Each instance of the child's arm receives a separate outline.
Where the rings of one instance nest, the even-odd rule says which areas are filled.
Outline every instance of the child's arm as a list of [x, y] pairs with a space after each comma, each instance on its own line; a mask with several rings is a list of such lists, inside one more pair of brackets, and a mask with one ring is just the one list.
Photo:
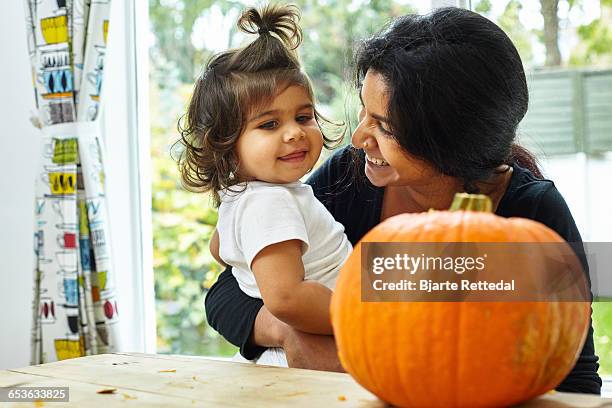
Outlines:
[[222, 260], [219, 255], [219, 250], [220, 246], [219, 241], [219, 236], [216, 227], [211, 237], [209, 244], [209, 249], [211, 253], [211, 254], [215, 259], [217, 262], [223, 266], [227, 266]]
[[254, 274], [265, 305], [272, 314], [296, 329], [313, 334], [333, 334], [329, 311], [332, 292], [329, 288], [317, 282], [311, 281], [304, 281], [304, 269], [301, 248], [302, 244], [300, 240], [290, 240], [267, 246], [256, 255], [251, 265]]

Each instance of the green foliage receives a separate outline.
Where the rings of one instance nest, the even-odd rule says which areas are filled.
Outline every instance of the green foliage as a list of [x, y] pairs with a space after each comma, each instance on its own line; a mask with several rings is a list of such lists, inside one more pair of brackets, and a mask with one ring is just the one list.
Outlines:
[[523, 7], [519, 0], [510, 0], [506, 6], [502, 15], [499, 17], [498, 22], [499, 26], [503, 29], [510, 38], [518, 50], [522, 60], [526, 64], [530, 65], [533, 59], [533, 55], [531, 41], [531, 37], [533, 33], [529, 31], [524, 27], [519, 18], [519, 14]]
[[[601, 17], [581, 26], [570, 19], [560, 19], [560, 23], [563, 27], [563, 31], [567, 33], [568, 29], [574, 29], [579, 40], [577, 45], [571, 50], [568, 61], [562, 61], [562, 65], [566, 63], [571, 66], [609, 66], [612, 62], [612, 30], [608, 27], [612, 27], [612, 0], [600, 0]], [[528, 30], [522, 25], [519, 16], [525, 2], [518, 0], [480, 0], [475, 2], [474, 10], [492, 19], [493, 4], [505, 5], [502, 15], [494, 19], [506, 32], [517, 48], [525, 65], [529, 67], [537, 67], [538, 62], [534, 59], [533, 48], [534, 44], [544, 45], [544, 29], [536, 29]], [[584, 7], [584, 0], [559, 0], [560, 3], [566, 2], [569, 9], [574, 8], [578, 9]]]
[[490, 12], [492, 8], [492, 5], [490, 0], [479, 0], [474, 7], [474, 11], [475, 11], [482, 14], [486, 14]]
[[153, 146], [153, 214], [155, 288], [156, 296], [156, 308], [158, 319], [158, 350], [162, 352], [186, 354], [232, 354], [236, 349], [227, 346], [207, 325], [203, 306], [203, 292], [212, 285], [220, 271], [220, 266], [215, 263], [208, 249], [208, 242], [217, 220], [217, 213], [209, 206], [207, 197], [190, 193], [181, 189], [176, 165], [167, 155], [167, 149], [160, 149], [160, 143], [169, 134], [169, 129], [152, 128]]
[[598, 302], [593, 302], [593, 315], [594, 341], [596, 352], [599, 357], [600, 368], [599, 371], [600, 375], [612, 375], [612, 297]]
[[181, 83], [188, 83], [192, 82], [198, 69], [197, 63], [203, 59], [207, 54], [206, 50], [198, 50], [192, 45], [191, 38], [196, 20], [202, 16], [203, 12], [215, 3], [225, 9], [238, 6], [239, 2], [206, 0], [149, 0], [149, 18], [151, 25], [151, 29], [155, 36], [156, 43], [152, 50], [156, 52], [156, 58], [152, 60], [158, 69], [163, 63], [168, 65], [165, 69], [175, 71]]
[[570, 64], [577, 66], [591, 65], [596, 64], [601, 57], [612, 56], [612, 30], [608, 27], [609, 23], [600, 18], [594, 20], [590, 23], [579, 27], [577, 33], [581, 41], [580, 45], [573, 53], [570, 59]]
[[391, 0], [382, 0], [362, 1], [357, 7], [354, 1], [344, 0], [338, 0], [323, 6], [317, 0], [300, 0], [295, 2], [302, 10], [302, 24], [305, 39], [301, 51], [304, 67], [313, 81], [319, 102], [325, 104], [334, 104], [339, 96], [338, 85], [351, 81], [351, 66], [353, 59], [353, 50], [358, 40], [367, 37], [383, 28], [393, 18], [414, 11], [410, 6], [400, 5]]
[[230, 345], [208, 326], [205, 315], [203, 301], [205, 292], [214, 282], [222, 269], [213, 259], [208, 248], [208, 242], [217, 220], [217, 212], [210, 206], [208, 196], [187, 192], [181, 187], [180, 178], [176, 162], [170, 156], [171, 149], [180, 136], [175, 131], [177, 121], [183, 110], [192, 87], [192, 84], [177, 84], [174, 88], [162, 87], [155, 81], [151, 81], [150, 103], [153, 173], [152, 206], [153, 215], [154, 261], [158, 342], [158, 352], [165, 353], [200, 355], [233, 355], [237, 349]]
[[[600, 0], [600, 17], [587, 24], [581, 25], [577, 27], [576, 32], [579, 39], [579, 43], [572, 51], [568, 62], [570, 66], [609, 66], [612, 62], [612, 30], [609, 28], [612, 23], [612, 0]], [[568, 0], [570, 8], [582, 6], [582, 0]]]

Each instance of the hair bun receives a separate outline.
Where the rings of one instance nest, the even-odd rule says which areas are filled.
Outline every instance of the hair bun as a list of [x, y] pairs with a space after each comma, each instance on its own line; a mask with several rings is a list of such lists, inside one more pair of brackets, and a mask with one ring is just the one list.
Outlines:
[[298, 24], [300, 17], [299, 9], [293, 5], [281, 5], [271, 4], [260, 9], [250, 8], [244, 11], [240, 17], [237, 24], [238, 28], [242, 31], [251, 34], [258, 34], [262, 36], [273, 34], [279, 38], [288, 48], [295, 49], [300, 45], [302, 38], [302, 33]]

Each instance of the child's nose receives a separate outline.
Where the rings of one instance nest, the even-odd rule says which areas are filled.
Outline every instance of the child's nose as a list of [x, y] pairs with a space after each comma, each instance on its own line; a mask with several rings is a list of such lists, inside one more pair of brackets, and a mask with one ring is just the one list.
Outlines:
[[301, 127], [297, 126], [293, 126], [289, 128], [288, 128], [284, 135], [284, 141], [287, 142], [291, 142], [299, 140], [305, 137], [305, 133], [303, 129]]

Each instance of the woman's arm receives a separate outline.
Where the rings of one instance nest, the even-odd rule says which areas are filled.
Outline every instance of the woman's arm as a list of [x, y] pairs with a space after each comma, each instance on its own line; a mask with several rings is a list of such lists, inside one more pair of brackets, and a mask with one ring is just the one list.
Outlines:
[[283, 347], [290, 367], [330, 371], [342, 371], [342, 367], [339, 361], [333, 337], [329, 336], [308, 334], [294, 329], [271, 314], [265, 307], [260, 299], [250, 297], [241, 291], [235, 278], [231, 272], [231, 268], [227, 268], [219, 277], [217, 281], [209, 290], [205, 300], [206, 312], [209, 324], [218, 332], [231, 343], [239, 347], [242, 355], [246, 358], [251, 360], [257, 358], [268, 347]]
[[332, 292], [329, 288], [317, 282], [304, 280], [304, 266], [302, 260], [302, 242], [298, 240], [290, 240], [267, 246], [256, 255], [251, 265], [254, 274], [265, 304], [270, 312], [282, 321], [299, 330], [314, 334], [333, 334], [329, 310]]

